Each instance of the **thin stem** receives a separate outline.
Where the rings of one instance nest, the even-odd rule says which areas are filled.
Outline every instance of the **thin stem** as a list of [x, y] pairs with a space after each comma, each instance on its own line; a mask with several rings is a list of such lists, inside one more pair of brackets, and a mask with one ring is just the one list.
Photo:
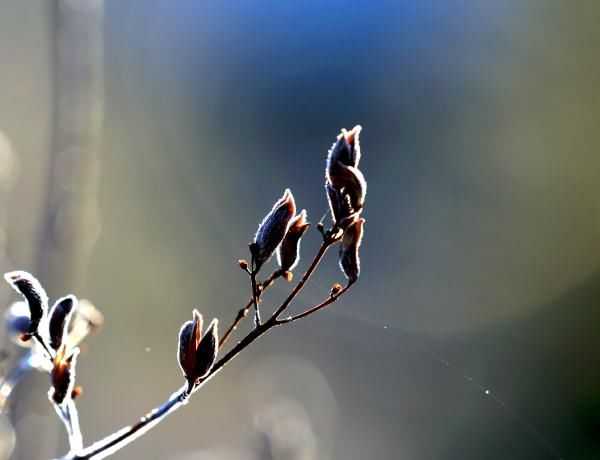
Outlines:
[[255, 327], [257, 328], [260, 326], [261, 322], [259, 309], [256, 276], [259, 270], [259, 267], [256, 267], [256, 261], [254, 255], [252, 255], [251, 262], [251, 273], [250, 273], [252, 293], [252, 297], [255, 310]]
[[278, 318], [281, 314], [289, 305], [303, 288], [305, 284], [313, 273], [317, 267], [330, 246], [335, 243], [339, 239], [328, 238], [326, 237], [314, 258], [311, 264], [301, 279], [285, 300], [269, 320], [269, 322], [277, 323]]
[[[219, 349], [222, 348], [229, 338], [233, 331], [235, 331], [240, 322], [246, 317], [249, 311], [253, 304], [254, 299], [250, 299], [244, 307], [239, 310], [233, 322], [222, 337], [219, 342]], [[267, 289], [273, 285], [274, 281], [281, 276], [281, 270], [275, 270], [267, 280], [263, 282], [258, 284], [258, 292], [257, 301], [260, 302], [260, 297]]]
[[[82, 450], [80, 454], [69, 453], [62, 460], [94, 460], [104, 458], [121, 449], [151, 429], [180, 407], [185, 404], [191, 395], [198, 390], [219, 372], [242, 351], [272, 328], [284, 323], [277, 318], [290, 304], [303, 287], [315, 270], [329, 247], [340, 238], [326, 238], [306, 272], [287, 298], [267, 322], [258, 325], [213, 366], [207, 376], [201, 379], [190, 392], [187, 384], [174, 393], [167, 401], [144, 416], [135, 424], [128, 426]], [[254, 290], [253, 305], [258, 306], [258, 291]], [[339, 295], [333, 299], [328, 299], [329, 303], [333, 302]], [[348, 286], [343, 291], [347, 290]]]
[[50, 349], [41, 335], [37, 332], [36, 331], [33, 335], [32, 333], [32, 338], [36, 340], [43, 348], [46, 353], [47, 353], [50, 360], [51, 361], [53, 360], [54, 356], [53, 352]]
[[253, 305], [253, 298], [247, 302], [247, 303], [243, 308], [239, 310], [233, 322], [225, 333], [219, 341], [219, 350], [223, 347], [232, 333], [237, 327], [242, 320], [242, 319], [246, 317], [248, 312]]
[[102, 459], [121, 449], [155, 426], [180, 407], [187, 402], [192, 393], [197, 391], [215, 375], [230, 361], [234, 358], [245, 348], [276, 324], [264, 324], [253, 330], [228, 353], [215, 364], [207, 376], [200, 380], [190, 393], [186, 384], [171, 396], [165, 403], [149, 412], [135, 424], [126, 427], [86, 448], [79, 455], [68, 454], [61, 460], [81, 460]]
[[326, 300], [316, 306], [311, 308], [300, 314], [276, 321], [277, 325], [285, 324], [301, 319], [310, 315], [324, 308], [338, 300], [352, 285], [353, 283], [349, 282], [338, 294], [332, 295]]
[[77, 410], [74, 401], [71, 399], [66, 402], [67, 403], [63, 406], [56, 404], [54, 406], [57, 413], [64, 425], [68, 435], [70, 450], [68, 455], [75, 455], [83, 449], [83, 443]]
[[135, 424], [128, 426], [97, 442], [79, 452], [71, 452], [61, 459], [66, 460], [102, 459], [112, 454], [133, 441], [155, 426], [177, 409], [186, 403], [189, 397], [186, 384], [168, 398], [166, 402], [154, 409], [144, 416]]

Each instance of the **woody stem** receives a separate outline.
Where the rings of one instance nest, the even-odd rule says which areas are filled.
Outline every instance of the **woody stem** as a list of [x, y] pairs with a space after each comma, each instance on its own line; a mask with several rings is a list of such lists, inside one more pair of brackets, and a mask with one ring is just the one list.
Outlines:
[[[229, 338], [233, 331], [235, 331], [240, 322], [246, 317], [250, 309], [253, 305], [254, 299], [250, 299], [245, 306], [240, 309], [237, 314], [234, 320], [225, 333], [221, 338], [219, 342], [219, 349], [222, 348]], [[281, 276], [281, 270], [275, 270], [267, 280], [263, 282], [258, 284], [258, 295], [257, 301], [260, 302], [260, 297], [268, 288], [272, 286], [275, 280]]]
[[[208, 374], [197, 382], [192, 391], [188, 391], [187, 384], [171, 395], [167, 401], [151, 411], [134, 424], [124, 428], [82, 450], [79, 454], [72, 452], [66, 455], [62, 460], [95, 460], [104, 458], [116, 452], [130, 443], [164, 420], [169, 415], [186, 403], [190, 396], [197, 391], [220, 371], [242, 351], [272, 328], [286, 323], [288, 321], [276, 319], [286, 309], [303, 288], [316, 269], [329, 247], [340, 239], [339, 238], [327, 236], [304, 275], [275, 313], [265, 323], [259, 324], [212, 367]], [[304, 317], [326, 305], [320, 304], [299, 316]], [[335, 297], [328, 299], [327, 305], [337, 299], [350, 286], [348, 286]], [[257, 305], [257, 293], [255, 289], [252, 304]]]
[[255, 311], [255, 328], [259, 327], [261, 323], [260, 316], [258, 301], [258, 296], [257, 287], [256, 276], [258, 272], [259, 268], [256, 267], [256, 261], [254, 255], [252, 255], [251, 264], [251, 273], [250, 273], [252, 293], [252, 300], [254, 305]]

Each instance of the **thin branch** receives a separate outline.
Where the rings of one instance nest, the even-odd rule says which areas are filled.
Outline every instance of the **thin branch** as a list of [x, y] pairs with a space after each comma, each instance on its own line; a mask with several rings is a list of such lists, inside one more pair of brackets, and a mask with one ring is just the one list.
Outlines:
[[352, 285], [353, 283], [349, 282], [338, 294], [332, 295], [326, 300], [316, 306], [311, 308], [300, 314], [276, 321], [276, 324], [280, 325], [285, 324], [301, 319], [310, 315], [324, 308], [338, 300]]
[[52, 361], [54, 356], [53, 352], [52, 352], [44, 339], [39, 333], [40, 332], [34, 332], [36, 333], [32, 334], [32, 338], [37, 341], [37, 343], [41, 345], [44, 350], [47, 354], [50, 361]]
[[223, 347], [232, 333], [237, 327], [242, 320], [242, 319], [246, 317], [250, 309], [253, 305], [253, 299], [250, 299], [247, 303], [243, 308], [239, 310], [234, 320], [230, 326], [222, 337], [219, 342], [219, 350]]
[[285, 300], [268, 321], [277, 324], [278, 318], [281, 314], [290, 304], [302, 289], [319, 264], [325, 254], [330, 246], [339, 240], [339, 238], [325, 237], [322, 244], [309, 267], [301, 279]]
[[72, 399], [69, 399], [64, 406], [54, 404], [55, 409], [59, 417], [63, 423], [67, 432], [69, 441], [70, 450], [68, 455], [75, 455], [83, 449], [83, 443], [78, 414], [75, 403]]
[[252, 299], [255, 310], [255, 327], [258, 328], [261, 323], [258, 300], [258, 294], [256, 278], [257, 272], [258, 274], [259, 267], [256, 267], [256, 261], [253, 253], [252, 255], [251, 262], [251, 274], [250, 272], [252, 295]]
[[61, 458], [61, 460], [69, 460], [100, 459], [105, 458], [119, 450], [139, 437], [155, 426], [177, 409], [186, 403], [189, 397], [186, 384], [181, 388], [170, 396], [165, 403], [149, 412], [136, 423], [122, 429], [82, 450], [78, 453], [72, 452]]
[[[227, 341], [233, 331], [235, 331], [240, 322], [246, 317], [250, 309], [252, 308], [254, 300], [251, 298], [243, 308], [239, 310], [233, 322], [222, 337], [219, 342], [219, 349], [221, 349]], [[260, 302], [260, 297], [267, 289], [273, 285], [274, 281], [281, 276], [281, 270], [275, 270], [267, 280], [263, 282], [258, 284], [258, 290], [257, 301]]]
[[[64, 406], [54, 404], [55, 410], [65, 427], [68, 437], [70, 448], [69, 454], [75, 454], [83, 449], [83, 443], [77, 408], [71, 395], [68, 395]], [[32, 335], [33, 340], [40, 344], [47, 354], [46, 358], [49, 360], [50, 366], [50, 370], [54, 364], [54, 359], [55, 355], [46, 342], [43, 336], [42, 336], [37, 332]]]
[[[174, 393], [165, 403], [149, 412], [135, 424], [128, 426], [82, 450], [80, 454], [68, 453], [62, 460], [94, 460], [104, 458], [119, 450], [129, 444], [165, 419], [169, 415], [186, 403], [191, 395], [197, 391], [220, 371], [243, 350], [273, 327], [281, 325], [277, 318], [290, 304], [312, 275], [330, 246], [340, 239], [335, 237], [324, 239], [323, 243], [304, 275], [283, 303], [267, 322], [258, 325], [213, 366], [208, 375], [198, 381], [190, 392], [187, 384]], [[258, 298], [253, 298], [252, 304], [257, 305]]]

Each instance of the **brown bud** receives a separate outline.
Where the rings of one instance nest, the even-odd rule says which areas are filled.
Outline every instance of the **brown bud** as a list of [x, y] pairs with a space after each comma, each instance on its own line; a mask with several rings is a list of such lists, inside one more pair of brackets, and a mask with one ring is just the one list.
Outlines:
[[283, 272], [291, 271], [297, 264], [300, 258], [300, 240], [310, 225], [306, 220], [306, 211], [302, 210], [300, 214], [293, 218], [289, 225], [288, 229], [283, 240], [277, 250], [277, 256], [278, 262]]
[[287, 282], [291, 282], [293, 278], [293, 273], [289, 271], [285, 271], [282, 276]]
[[238, 262], [241, 269], [247, 271], [248, 269], [248, 264], [247, 260], [243, 259], [238, 260]]
[[358, 218], [358, 213], [355, 212], [351, 204], [351, 198], [349, 194], [344, 192], [344, 193], [339, 192], [333, 188], [328, 181], [325, 186], [334, 224], [336, 224], [342, 229], [344, 229]]
[[341, 229], [345, 229], [357, 219], [364, 205], [367, 185], [362, 173], [358, 168], [360, 157], [359, 135], [361, 131], [361, 126], [355, 126], [349, 133], [344, 129], [328, 153], [326, 170], [326, 192], [334, 224]]
[[342, 133], [338, 135], [337, 141], [332, 146], [328, 153], [328, 165], [331, 163], [340, 162], [345, 165], [350, 166], [357, 167], [361, 156], [360, 151], [359, 136], [362, 129], [360, 125], [356, 125], [349, 133], [346, 129], [342, 129]]
[[362, 241], [364, 218], [360, 218], [346, 228], [342, 237], [340, 248], [340, 266], [342, 271], [351, 283], [356, 281], [360, 273], [360, 269], [359, 248]]
[[219, 345], [218, 336], [218, 319], [213, 319], [208, 327], [199, 344], [196, 351], [195, 375], [195, 380], [205, 377], [211, 370], [216, 360]]
[[71, 397], [74, 401], [75, 400], [80, 396], [83, 394], [83, 388], [80, 386], [76, 386], [78, 387], [74, 387], [72, 392], [71, 393]]
[[76, 359], [80, 350], [76, 348], [69, 352], [65, 344], [62, 344], [53, 360], [53, 368], [51, 372], [51, 376], [52, 388], [50, 389], [49, 396], [54, 403], [61, 405], [66, 399], [72, 395], [74, 388]]
[[194, 374], [196, 359], [196, 351], [200, 340], [203, 321], [202, 316], [195, 308], [193, 314], [193, 320], [186, 322], [181, 328], [179, 333], [178, 356], [178, 361], [184, 376], [188, 381], [195, 380]]
[[343, 194], [347, 194], [350, 198], [350, 205], [355, 212], [359, 211], [363, 208], [366, 193], [367, 185], [362, 172], [358, 169], [352, 166], [347, 166], [339, 162], [332, 163], [327, 171], [327, 178], [334, 189]]
[[254, 242], [255, 244], [254, 256], [257, 264], [257, 268], [269, 260], [284, 237], [286, 233], [290, 219], [295, 215], [295, 201], [289, 189], [286, 189], [282, 198], [275, 203], [269, 214], [263, 219], [256, 233]]
[[4, 274], [6, 280], [15, 290], [23, 295], [28, 304], [30, 312], [29, 335], [37, 333], [39, 325], [47, 310], [48, 297], [45, 291], [37, 279], [29, 273], [24, 271], [15, 271]]
[[334, 283], [332, 286], [331, 291], [330, 293], [332, 297], [336, 295], [342, 290], [342, 286], [338, 283]]
[[200, 379], [208, 374], [215, 362], [218, 350], [218, 333], [217, 329], [218, 319], [213, 319], [209, 325], [205, 333], [201, 335], [202, 323], [203, 325], [202, 315], [196, 310], [193, 311], [193, 320], [186, 322], [181, 329], [179, 335], [178, 360], [184, 376], [188, 382], [190, 388]]
[[77, 303], [76, 297], [72, 295], [69, 295], [56, 301], [56, 302], [49, 312], [49, 321], [48, 325], [50, 346], [55, 350], [58, 350], [64, 340], [70, 318], [76, 307]]

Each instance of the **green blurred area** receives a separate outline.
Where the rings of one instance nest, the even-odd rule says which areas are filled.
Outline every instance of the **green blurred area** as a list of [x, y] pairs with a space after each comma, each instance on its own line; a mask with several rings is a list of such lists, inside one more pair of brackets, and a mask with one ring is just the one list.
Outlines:
[[[92, 299], [105, 315], [104, 331], [90, 339], [78, 364], [78, 381], [86, 390], [79, 403], [85, 441], [90, 442], [134, 420], [168, 396], [182, 383], [175, 357], [178, 329], [195, 308], [227, 325], [251, 291], [237, 265], [264, 214], [288, 186], [314, 223], [327, 211], [322, 179], [326, 152], [341, 128], [361, 123], [362, 169], [369, 183], [360, 281], [348, 296], [318, 316], [268, 335], [221, 373], [186, 408], [114, 458], [437, 459], [591, 459], [600, 457], [600, 341], [597, 330], [600, 295], [600, 60], [600, 5], [596, 2], [271, 2], [105, 1], [105, 116], [101, 150], [100, 216], [103, 230], [92, 254], [86, 283], [76, 295]], [[49, 2], [9, 0], [0, 7], [0, 130], [9, 138], [20, 160], [20, 174], [10, 195], [6, 245], [14, 268], [32, 269], [44, 194], [51, 125], [51, 73]], [[263, 431], [280, 407], [287, 407], [311, 428], [311, 447], [298, 456], [265, 453]], [[298, 311], [319, 301], [342, 276], [332, 253], [295, 307]], [[314, 229], [303, 243], [303, 269], [319, 242]], [[289, 287], [280, 284], [264, 307], [273, 307]], [[22, 422], [49, 426], [59, 423], [51, 416]], [[72, 289], [65, 285], [55, 298]]]

